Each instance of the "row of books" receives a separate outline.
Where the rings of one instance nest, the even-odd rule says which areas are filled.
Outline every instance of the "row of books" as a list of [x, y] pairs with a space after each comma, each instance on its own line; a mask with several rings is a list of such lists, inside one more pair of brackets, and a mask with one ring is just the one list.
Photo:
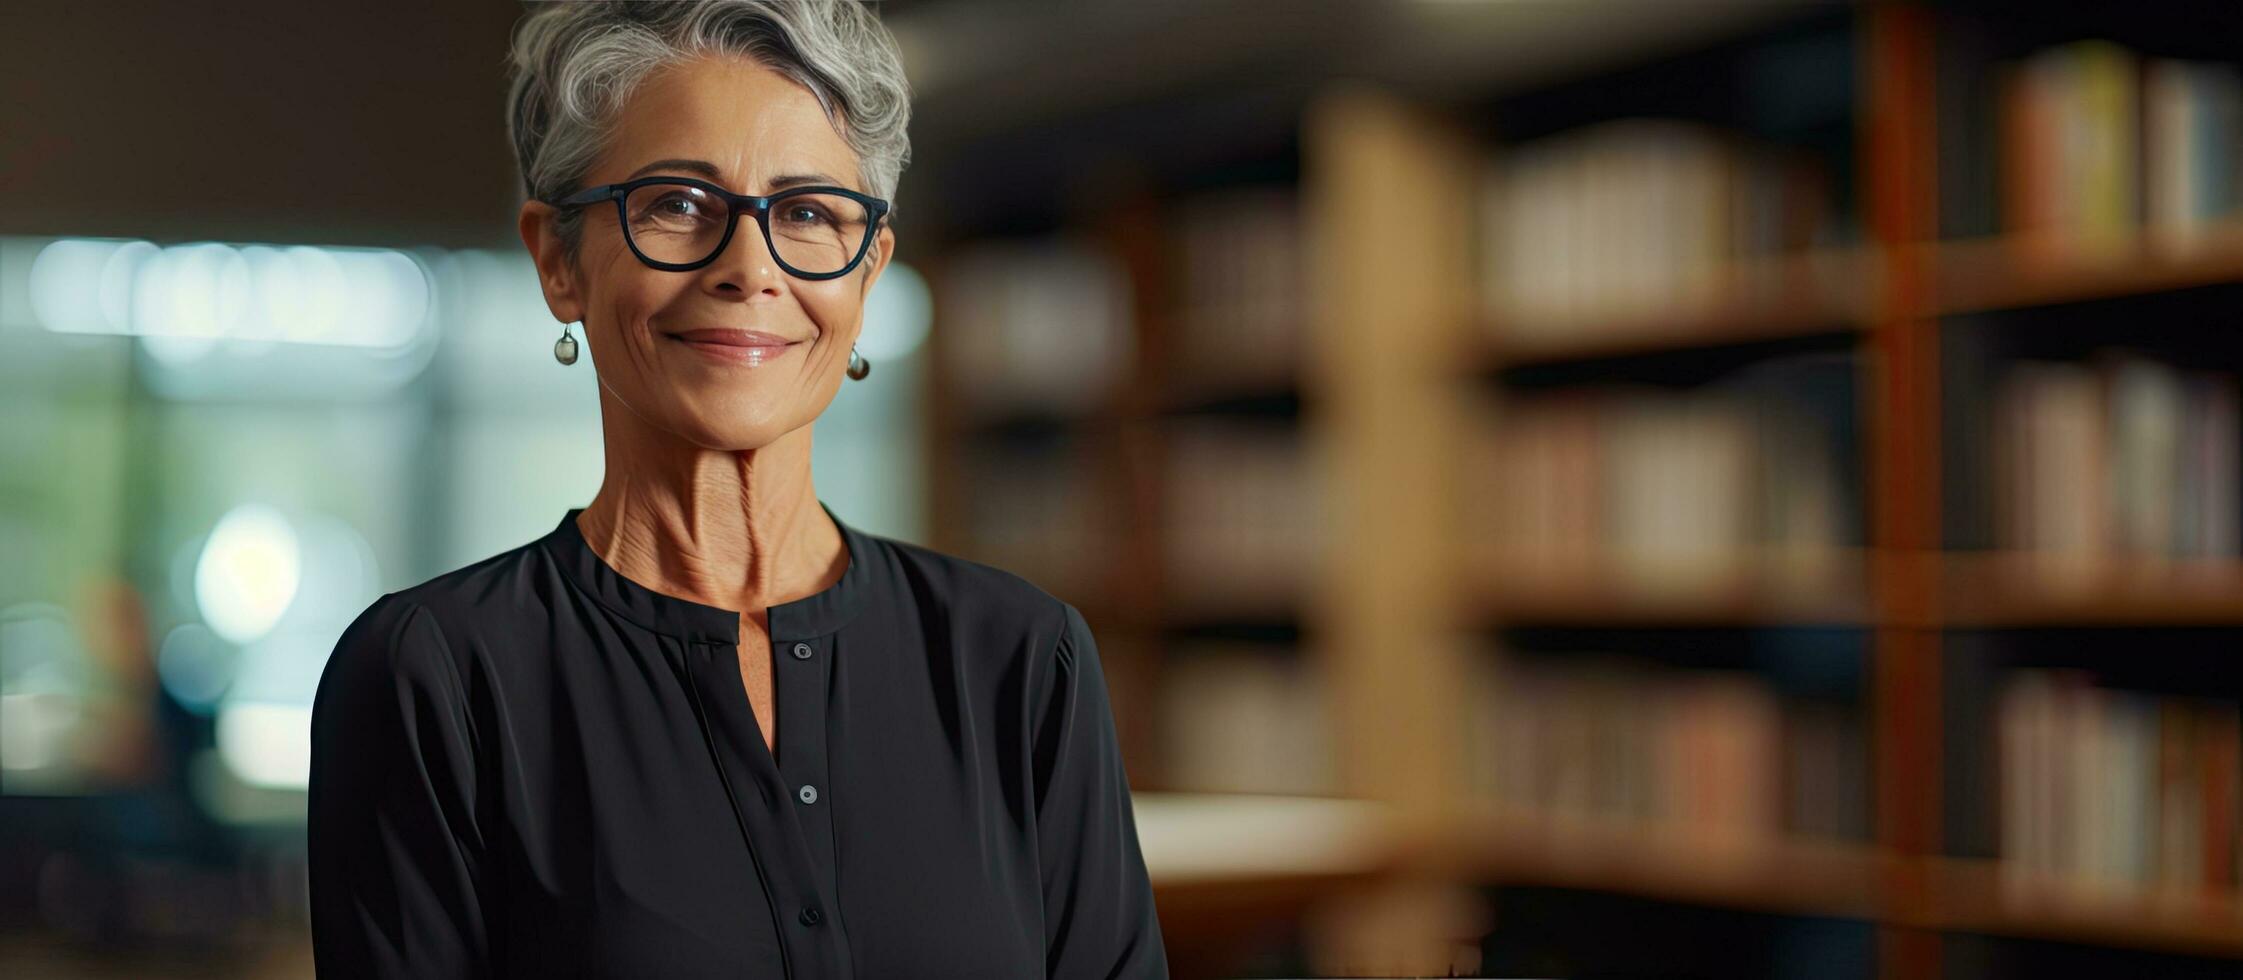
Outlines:
[[[1753, 261], [1835, 244], [1841, 237], [1827, 168], [1805, 151], [1757, 143], [1741, 135], [1682, 120], [1637, 118], [1598, 123], [1508, 149], [1490, 163], [1481, 190], [1477, 260], [1482, 300], [1492, 329], [1509, 338], [1633, 329], [1636, 321], [1672, 316], [1678, 308], [1728, 309], [1808, 293], [1837, 292], [1859, 276], [1853, 265]], [[940, 263], [937, 313], [945, 367], [967, 413], [1039, 412], [1076, 414], [1098, 408], [1124, 380], [1143, 338], [1134, 282], [1117, 254], [1088, 238], [1063, 235], [979, 242]], [[1307, 223], [1297, 187], [1265, 184], [1202, 192], [1176, 202], [1162, 241], [1175, 306], [1160, 358], [1181, 384], [1293, 377], [1303, 355], [1308, 310]]]
[[976, 447], [960, 453], [949, 477], [964, 522], [962, 554], [1024, 576], [1059, 597], [1073, 599], [1103, 595], [1108, 587], [1107, 577], [1120, 559], [1115, 546], [1127, 510], [1095, 472], [1091, 455], [1070, 445], [1052, 449], [1002, 446]]
[[[1165, 423], [1160, 535], [1171, 600], [1222, 610], [1255, 609], [1288, 612], [1318, 555], [1317, 486], [1298, 427], [1261, 420], [1211, 416], [1179, 418]], [[1079, 442], [1039, 446], [986, 445], [962, 453], [952, 479], [965, 521], [968, 555], [1021, 573], [1061, 596], [1103, 595], [1124, 535], [1141, 531], [1129, 525], [1125, 488], [1099, 469], [1099, 458]]]
[[1177, 790], [1325, 795], [1337, 792], [1327, 688], [1320, 674], [1298, 649], [1286, 645], [1204, 641], [1175, 644], [1163, 656], [1158, 702], [1161, 766], [1164, 782]]
[[2018, 879], [2197, 888], [2229, 888], [2237, 884], [2238, 785], [2243, 773], [2243, 728], [2236, 703], [2193, 697], [2165, 696], [2101, 687], [2080, 670], [2015, 670], [2001, 689], [1996, 710], [2000, 796], [1998, 847], [2007, 869]]
[[1076, 235], [1057, 235], [1035, 239], [1000, 239], [977, 243], [943, 259], [936, 277], [936, 331], [946, 394], [965, 415], [978, 417], [1011, 413], [1076, 415], [1094, 411], [1110, 399], [1116, 386], [1126, 382], [1138, 338], [1132, 284], [1126, 267], [1109, 251]]
[[1171, 597], [1228, 609], [1292, 610], [1309, 573], [1320, 564], [1325, 525], [1319, 518], [1323, 495], [1300, 429], [1279, 422], [1246, 418], [1200, 417], [1169, 422], [1162, 513], [1165, 562]]
[[2008, 366], [1999, 379], [1993, 415], [1995, 546], [2049, 558], [2036, 565], [2056, 580], [2075, 574], [2091, 577], [2107, 559], [2126, 559], [2133, 568], [2145, 560], [2235, 557], [2243, 553], [2243, 489], [2239, 489], [2239, 429], [2237, 381], [2232, 374], [2178, 367], [2138, 354], [2108, 349], [2084, 361], [2019, 361]]
[[[963, 410], [974, 415], [1021, 413], [1075, 415], [1099, 409], [1127, 379], [1141, 343], [1140, 319], [1152, 312], [1135, 308], [1139, 284], [1118, 254], [1092, 239], [1060, 233], [1039, 238], [990, 240], [967, 247], [940, 263], [937, 311], [944, 368]], [[1304, 238], [1296, 190], [1288, 186], [1252, 186], [1200, 193], [1174, 205], [1162, 244], [1174, 291], [1175, 319], [1159, 358], [1182, 384], [1284, 380], [1296, 370], [1305, 327]]]
[[1634, 821], [1712, 840], [1755, 841], [1790, 835], [1861, 840], [1867, 833], [1868, 761], [1866, 735], [1857, 711], [1839, 702], [1783, 696], [1757, 674], [1741, 671], [1678, 668], [1592, 654], [1569, 654], [1561, 659], [1501, 653], [1475, 662], [1466, 757], [1471, 791], [1502, 806], [1559, 818]]
[[1170, 364], [1186, 384], [1218, 384], [1236, 379], [1261, 381], [1292, 376], [1300, 361], [1307, 325], [1306, 235], [1296, 188], [1286, 185], [1263, 185], [1202, 192], [1175, 205], [1175, 236], [1167, 254], [1178, 296]]
[[1704, 124], [1668, 119], [1630, 118], [1594, 124], [1511, 147], [1490, 162], [1482, 183], [1478, 255], [1481, 298], [1491, 329], [1509, 338], [1558, 331], [1573, 336], [1602, 329], [1622, 329], [1633, 320], [1734, 301], [1740, 290], [1787, 289], [1798, 284], [1786, 279], [1738, 282], [1732, 274], [1746, 260], [1834, 244], [1838, 236], [1833, 189], [1826, 167], [1803, 151], [1762, 144]]
[[2126, 242], [2146, 230], [2153, 245], [2183, 247], [2199, 242], [2207, 225], [2233, 215], [2243, 198], [2237, 168], [2243, 165], [2243, 74], [2233, 64], [2148, 57], [2107, 39], [2085, 39], [2047, 48], [2001, 67], [1997, 93], [2001, 148], [2000, 201], [2005, 229], [2029, 237], [2077, 243]]
[[[1837, 589], [1854, 570], [1837, 557], [1861, 540], [1849, 426], [1749, 387], [1719, 384], [1685, 390], [1614, 386], [1512, 392], [1484, 413], [1467, 459], [1463, 519], [1476, 571], [1494, 582], [1528, 570], [1544, 582], [1596, 582], [1651, 593], [1747, 585], [1806, 590]], [[2141, 569], [2143, 563], [2243, 557], [2243, 429], [2233, 375], [2178, 368], [2141, 355], [2110, 351], [2083, 362], [2027, 360], [2010, 364], [1996, 382], [1991, 424], [1993, 548], [2027, 555], [2048, 584], [2100, 581], [2109, 568]], [[1298, 428], [1251, 419], [1204, 417], [1169, 422], [1163, 500], [1168, 576], [1209, 602], [1282, 602], [1317, 559], [1317, 484]], [[990, 452], [973, 469], [965, 494], [973, 538], [999, 559], [1061, 580], [1102, 563], [1121, 509], [1097, 501], [1104, 484], [1084, 452]]]
[[1690, 590], [1748, 585], [1764, 575], [1771, 590], [1821, 590], [1841, 586], [1847, 570], [1834, 556], [1859, 542], [1858, 493], [1842, 463], [1850, 449], [1844, 423], [1746, 388], [1715, 385], [1687, 390], [1613, 386], [1515, 394], [1479, 417], [1483, 420], [1468, 467], [1471, 506], [1466, 515], [1476, 561], [1493, 581], [1529, 573], [1544, 581], [1591, 582], [1648, 593], [1690, 594]]

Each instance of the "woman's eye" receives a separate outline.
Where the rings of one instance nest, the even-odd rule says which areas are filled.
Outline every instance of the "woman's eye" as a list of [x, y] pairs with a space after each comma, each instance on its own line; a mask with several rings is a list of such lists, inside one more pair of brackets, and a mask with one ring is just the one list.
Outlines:
[[813, 207], [803, 206], [798, 206], [788, 210], [787, 220], [796, 224], [806, 224], [818, 222], [824, 220], [823, 212]]
[[685, 224], [702, 222], [708, 218], [708, 205], [695, 195], [674, 192], [664, 194], [638, 207], [634, 213], [637, 220], [661, 222], [671, 224]]

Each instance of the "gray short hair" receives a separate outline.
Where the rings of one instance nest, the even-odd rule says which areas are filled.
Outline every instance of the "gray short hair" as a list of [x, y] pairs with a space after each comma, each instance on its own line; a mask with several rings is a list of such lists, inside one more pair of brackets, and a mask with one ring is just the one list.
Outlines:
[[[861, 0], [571, 0], [545, 4], [522, 19], [512, 35], [509, 132], [526, 196], [551, 201], [577, 189], [613, 127], [614, 116], [638, 84], [659, 69], [710, 53], [744, 56], [803, 85], [814, 94], [856, 156], [866, 193], [893, 201], [897, 183], [909, 160], [910, 91], [895, 38]], [[568, 209], [560, 217], [556, 227], [572, 260], [581, 239], [581, 209]]]

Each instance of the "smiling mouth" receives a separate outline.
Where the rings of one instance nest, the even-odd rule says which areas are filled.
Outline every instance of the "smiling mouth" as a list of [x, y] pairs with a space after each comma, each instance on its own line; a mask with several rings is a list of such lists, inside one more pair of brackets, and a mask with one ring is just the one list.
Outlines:
[[725, 328], [704, 328], [668, 334], [673, 338], [687, 343], [714, 346], [778, 348], [791, 345], [799, 342], [783, 336], [761, 331]]
[[709, 330], [666, 335], [668, 339], [707, 356], [721, 361], [752, 366], [767, 362], [803, 345], [803, 341], [791, 341], [772, 335], [749, 331], [730, 331]]
[[722, 341], [705, 341], [673, 335], [669, 339], [682, 343], [699, 347], [743, 349], [777, 349], [795, 346], [796, 342], [768, 341], [746, 342]]

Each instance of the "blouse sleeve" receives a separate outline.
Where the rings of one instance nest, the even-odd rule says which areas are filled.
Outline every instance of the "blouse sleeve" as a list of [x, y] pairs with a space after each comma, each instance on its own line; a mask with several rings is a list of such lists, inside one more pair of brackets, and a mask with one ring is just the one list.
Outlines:
[[339, 978], [412, 978], [448, 980], [488, 975], [488, 948], [478, 882], [483, 855], [474, 744], [461, 681], [437, 624], [423, 607], [390, 593], [369, 607], [347, 628], [325, 666], [314, 702], [307, 820], [310, 900], [316, 973], [324, 980]]
[[1169, 972], [1150, 882], [1140, 850], [1128, 782], [1114, 727], [1106, 684], [1093, 635], [1079, 611], [1063, 601], [1064, 623], [1039, 694], [1034, 763], [1038, 834], [1045, 921], [1048, 978], [1166, 978]]

